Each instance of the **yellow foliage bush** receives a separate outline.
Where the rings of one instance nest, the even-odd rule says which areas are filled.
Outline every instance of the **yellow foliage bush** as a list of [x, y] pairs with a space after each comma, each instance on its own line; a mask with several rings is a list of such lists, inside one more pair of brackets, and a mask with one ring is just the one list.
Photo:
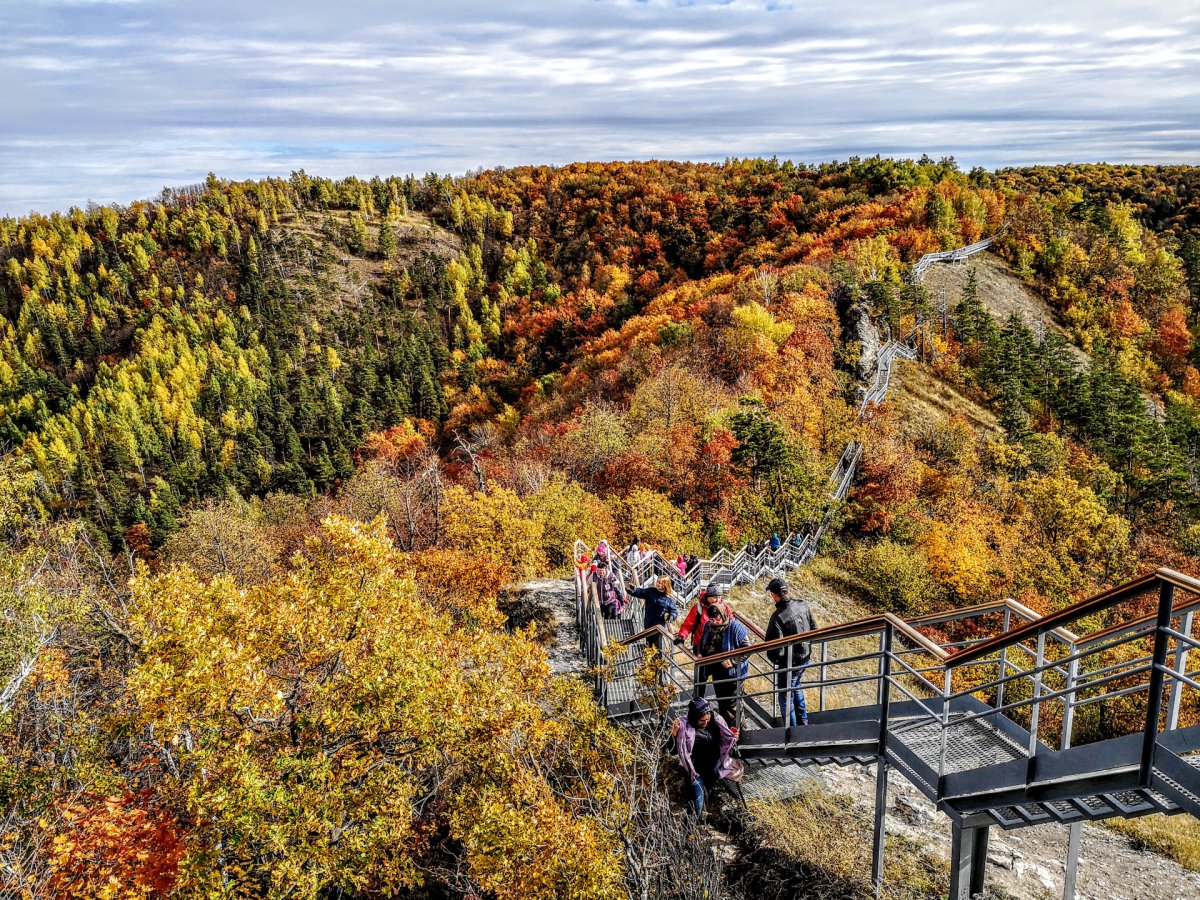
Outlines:
[[962, 519], [958, 521], [933, 523], [922, 536], [921, 544], [929, 561], [929, 570], [934, 579], [955, 598], [973, 602], [981, 602], [992, 597], [993, 583], [994, 554], [988, 543], [981, 523]]
[[925, 554], [921, 548], [905, 546], [890, 539], [884, 539], [873, 545], [859, 548], [850, 555], [849, 567], [864, 584], [883, 609], [905, 616], [919, 615], [927, 612], [934, 588]]
[[638, 487], [622, 498], [608, 497], [608, 503], [616, 522], [616, 535], [619, 543], [627, 544], [637, 536], [644, 547], [654, 547], [669, 556], [677, 554], [701, 551], [702, 545], [699, 522], [675, 506], [664, 494]]
[[[382, 518], [370, 526], [329, 518], [286, 576], [243, 590], [225, 576], [205, 582], [186, 566], [133, 582], [133, 622], [142, 659], [127, 681], [122, 735], [146, 735], [148, 756], [163, 760], [157, 793], [167, 808], [189, 824], [176, 889], [182, 897], [251, 897], [270, 884], [273, 896], [313, 897], [341, 893], [388, 897], [420, 886], [448, 834], [465, 852], [463, 875], [503, 898], [616, 897], [622, 874], [618, 839], [606, 817], [621, 806], [608, 773], [625, 752], [625, 737], [608, 725], [581, 682], [550, 678], [544, 651], [526, 639], [483, 624], [457, 628], [451, 612], [416, 589], [410, 569], [422, 583], [447, 582], [457, 558], [452, 550], [411, 558], [393, 549]], [[481, 594], [473, 602], [494, 604], [495, 584], [476, 584], [460, 576], [461, 589]], [[592, 809], [579, 805], [579, 796], [593, 799]]]
[[782, 346], [795, 330], [791, 323], [777, 321], [771, 312], [753, 300], [734, 309], [730, 315], [736, 331], [743, 339], [750, 340], [754, 337], [760, 336], [769, 340], [777, 347]]
[[486, 492], [473, 492], [454, 485], [444, 493], [443, 539], [451, 547], [497, 560], [509, 566], [517, 577], [533, 577], [545, 571], [547, 563], [543, 548], [545, 526], [543, 522], [531, 516], [526, 506], [516, 492], [497, 486]]
[[583, 489], [578, 483], [556, 473], [543, 487], [524, 499], [528, 515], [542, 525], [542, 550], [550, 566], [557, 569], [571, 564], [574, 540], [582, 540], [594, 547], [601, 539], [610, 538], [616, 533], [616, 524], [611, 512], [601, 499]]

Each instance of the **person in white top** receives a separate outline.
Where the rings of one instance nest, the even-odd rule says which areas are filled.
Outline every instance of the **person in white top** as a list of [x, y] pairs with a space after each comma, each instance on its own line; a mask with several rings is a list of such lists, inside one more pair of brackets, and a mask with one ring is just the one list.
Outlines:
[[642, 559], [642, 552], [640, 548], [639, 540], [636, 536], [633, 540], [626, 553], [626, 561], [631, 567], [635, 567]]

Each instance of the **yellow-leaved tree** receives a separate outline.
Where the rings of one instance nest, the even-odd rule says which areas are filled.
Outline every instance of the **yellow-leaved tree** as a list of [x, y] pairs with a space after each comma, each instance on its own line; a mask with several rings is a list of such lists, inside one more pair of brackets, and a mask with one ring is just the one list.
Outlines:
[[521, 577], [532, 577], [545, 571], [546, 563], [542, 545], [544, 528], [543, 523], [532, 516], [519, 496], [507, 488], [493, 487], [487, 491], [471, 491], [456, 485], [445, 491], [443, 530], [444, 542], [451, 547], [496, 560], [510, 567], [514, 574]]
[[[225, 576], [205, 581], [186, 566], [134, 580], [134, 621], [141, 660], [127, 681], [128, 734], [145, 743], [146, 771], [161, 775], [156, 791], [168, 809], [188, 824], [176, 890], [194, 897], [389, 895], [438, 880], [474, 886], [498, 898], [616, 897], [623, 879], [618, 836], [575, 798], [592, 797], [595, 811], [620, 804], [605, 772], [628, 751], [625, 738], [607, 724], [580, 681], [550, 678], [544, 652], [521, 635], [506, 634], [485, 611], [501, 579], [471, 581], [473, 558], [442, 551], [411, 558], [393, 548], [382, 519], [368, 526], [330, 517], [284, 576], [244, 589]], [[475, 497], [470, 524], [497, 506]], [[477, 608], [469, 615], [459, 614], [464, 593]]]
[[603, 501], [563, 475], [556, 473], [536, 492], [524, 499], [531, 516], [542, 524], [543, 532], [543, 550], [550, 565], [559, 568], [570, 565], [574, 540], [582, 539], [592, 547], [602, 539], [611, 538], [616, 531], [615, 519]]
[[621, 498], [609, 498], [608, 502], [616, 520], [618, 540], [624, 545], [637, 536], [643, 546], [656, 548], [669, 555], [702, 550], [699, 522], [678, 508], [664, 495], [644, 488], [636, 488]]

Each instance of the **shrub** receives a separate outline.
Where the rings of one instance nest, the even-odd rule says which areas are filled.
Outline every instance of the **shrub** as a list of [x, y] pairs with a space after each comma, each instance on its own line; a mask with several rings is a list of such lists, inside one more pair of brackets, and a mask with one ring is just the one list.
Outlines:
[[916, 615], [925, 612], [934, 594], [934, 585], [929, 573], [928, 561], [920, 549], [903, 545], [889, 539], [884, 539], [873, 545], [859, 548], [850, 556], [849, 567], [883, 609], [903, 615]]

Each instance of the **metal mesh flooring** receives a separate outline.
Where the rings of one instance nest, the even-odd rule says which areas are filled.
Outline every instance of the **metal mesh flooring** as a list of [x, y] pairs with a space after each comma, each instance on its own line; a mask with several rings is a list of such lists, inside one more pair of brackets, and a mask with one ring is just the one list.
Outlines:
[[[1026, 758], [1026, 750], [995, 729], [978, 718], [963, 722], [964, 713], [950, 715], [951, 727], [947, 730], [945, 774], [962, 772], [981, 767]], [[903, 721], [891, 727], [891, 735], [900, 741], [936, 773], [939, 769], [942, 730], [939, 723], [923, 717]]]
[[[637, 697], [638, 687], [635, 674], [642, 664], [646, 648], [645, 643], [640, 641], [635, 645], [624, 649], [615, 663], [612, 677], [606, 681], [606, 701], [609, 705], [629, 703]], [[607, 641], [610, 646], [628, 639], [641, 630], [640, 622], [632, 618], [603, 620]], [[664, 641], [664, 650], [672, 651], [670, 642]]]
[[1109, 805], [1103, 798], [1096, 796], [1087, 796], [1079, 798], [1076, 802], [1087, 809], [1090, 814], [1102, 814], [1112, 809]]
[[[636, 688], [634, 673], [640, 664], [642, 656], [642, 646], [626, 649], [616, 663], [614, 677], [607, 681], [607, 700], [608, 704], [619, 703], [626, 703], [634, 699]], [[605, 634], [609, 645], [623, 641], [636, 633], [633, 619], [604, 619]]]
[[746, 800], [778, 801], [793, 798], [821, 784], [818, 777], [810, 767], [792, 764], [764, 766], [747, 766], [742, 788]]

